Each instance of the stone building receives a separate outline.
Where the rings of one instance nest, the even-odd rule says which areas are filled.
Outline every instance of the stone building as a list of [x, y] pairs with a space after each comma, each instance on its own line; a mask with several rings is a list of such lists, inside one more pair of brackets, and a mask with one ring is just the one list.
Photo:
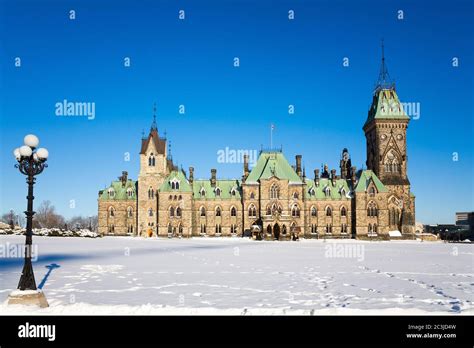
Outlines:
[[129, 180], [126, 171], [107, 188], [99, 192], [98, 206], [99, 232], [104, 235], [126, 235], [156, 237], [227, 236], [240, 236], [255, 233], [266, 239], [286, 240], [298, 238], [367, 238], [388, 239], [392, 237], [413, 238], [415, 231], [415, 197], [411, 191], [407, 173], [407, 158], [406, 135], [409, 119], [396, 93], [395, 85], [389, 82], [384, 60], [382, 60], [382, 68], [363, 130], [366, 136], [367, 158], [367, 169], [357, 169], [352, 165], [348, 150], [343, 148], [338, 174], [335, 169], [315, 169], [311, 177], [306, 176], [300, 155], [296, 155], [293, 167], [280, 150], [261, 151], [254, 168], [249, 168], [248, 158], [244, 157], [243, 174], [241, 178], [226, 180], [219, 179], [215, 169], [211, 169], [209, 179], [195, 180], [193, 166], [187, 172], [177, 168], [167, 154], [167, 140], [159, 135], [155, 117], [149, 135], [141, 140], [140, 159], [140, 170], [137, 181]]

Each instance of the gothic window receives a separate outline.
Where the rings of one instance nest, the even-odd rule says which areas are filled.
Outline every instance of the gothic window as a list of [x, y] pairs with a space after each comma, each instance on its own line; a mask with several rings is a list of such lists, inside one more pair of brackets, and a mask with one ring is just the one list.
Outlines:
[[326, 232], [327, 234], [331, 234], [332, 232], [332, 226], [331, 224], [327, 224], [326, 227]]
[[372, 202], [369, 202], [367, 209], [367, 216], [371, 217], [375, 217], [378, 216], [378, 210], [375, 202], [371, 201]]
[[297, 192], [294, 192], [293, 195], [293, 199], [297, 200], [299, 196]]
[[215, 194], [218, 198], [221, 194], [221, 189], [220, 188], [216, 188], [215, 193]]
[[237, 228], [235, 224], [232, 224], [231, 227], [231, 234], [236, 234], [237, 232]]
[[369, 224], [368, 227], [368, 231], [369, 233], [372, 232], [372, 224]]
[[279, 197], [279, 187], [275, 184], [274, 183], [271, 187], [270, 192], [270, 198], [273, 199], [278, 199]]
[[149, 208], [148, 213], [148, 214], [151, 218], [153, 215], [153, 209], [151, 208]]
[[204, 188], [201, 188], [200, 193], [201, 197], [204, 197], [206, 193]]
[[113, 188], [110, 188], [108, 191], [109, 198], [114, 198], [115, 196], [115, 192]]
[[390, 173], [394, 173], [399, 174], [401, 171], [401, 167], [399, 157], [396, 152], [392, 149], [392, 150], [388, 151], [385, 157], [384, 162], [384, 166], [385, 172]]
[[133, 215], [133, 209], [132, 207], [128, 207], [127, 210], [127, 215], [130, 219]]
[[266, 210], [266, 215], [271, 215], [271, 208], [269, 205]]
[[373, 196], [371, 197], [375, 196], [376, 191], [374, 186], [371, 186], [369, 189], [369, 196]]
[[154, 153], [151, 153], [148, 159], [148, 162], [149, 166], [155, 166], [155, 158], [153, 154]]
[[330, 190], [329, 186], [326, 186], [325, 191], [324, 189], [325, 195], [326, 197], [330, 197], [331, 195], [331, 188]]
[[331, 217], [332, 215], [332, 211], [331, 207], [328, 206], [326, 209], [326, 216]]
[[285, 235], [287, 234], [287, 230], [286, 225], [283, 225], [282, 230], [282, 234]]
[[300, 216], [300, 212], [299, 208], [296, 204], [292, 206], [291, 212], [293, 217], [298, 217]]
[[345, 234], [346, 232], [347, 234], [347, 224], [342, 224], [341, 227], [341, 233]]
[[170, 223], [169, 223], [167, 227], [168, 234], [172, 234], [172, 227]]
[[178, 228], [178, 232], [181, 236], [183, 233], [183, 228], [181, 224], [179, 224]]
[[379, 232], [377, 230], [377, 226], [375, 223], [373, 226], [373, 232]]
[[133, 197], [133, 190], [132, 188], [128, 188], [127, 191], [127, 195], [129, 198]]
[[178, 197], [178, 200], [182, 200], [182, 196], [180, 194]]
[[233, 188], [231, 190], [231, 195], [234, 196], [236, 195], [236, 190], [237, 189]]
[[231, 216], [236, 216], [236, 208], [234, 207], [232, 207], [230, 213], [231, 211]]
[[216, 216], [219, 217], [221, 216], [221, 208], [219, 207], [217, 207], [215, 211]]
[[200, 210], [200, 215], [201, 217], [205, 217], [206, 215], [206, 211], [204, 207], [201, 207]]
[[316, 217], [317, 215], [317, 211], [316, 207], [312, 206], [311, 209], [311, 216]]
[[315, 195], [315, 191], [313, 187], [309, 190], [309, 192], [310, 196], [314, 196]]
[[177, 207], [176, 211], [176, 215], [177, 217], [181, 217], [182, 216], [182, 212], [180, 207]]
[[109, 215], [110, 217], [114, 217], [115, 215], [115, 209], [112, 207], [110, 207], [109, 210]]
[[254, 199], [255, 198], [255, 194], [252, 192], [251, 191], [250, 198], [250, 199]]
[[341, 216], [345, 217], [347, 216], [347, 212], [345, 207], [343, 206], [341, 209]]
[[248, 210], [249, 216], [250, 217], [256, 217], [257, 213], [256, 215], [256, 209], [254, 205], [252, 205], [254, 204], [250, 205]]
[[200, 233], [202, 234], [206, 234], [206, 225], [204, 224], [202, 224], [200, 229]]
[[173, 217], [175, 212], [174, 208], [172, 207], [169, 208], [169, 213], [170, 217]]
[[221, 226], [220, 224], [216, 224], [215, 228], [215, 232], [216, 234], [220, 234], [221, 232]]
[[154, 191], [152, 187], [149, 187], [148, 194], [148, 198], [150, 199], [154, 199]]
[[175, 185], [175, 189], [178, 190], [179, 190], [180, 185], [179, 182], [176, 182]]

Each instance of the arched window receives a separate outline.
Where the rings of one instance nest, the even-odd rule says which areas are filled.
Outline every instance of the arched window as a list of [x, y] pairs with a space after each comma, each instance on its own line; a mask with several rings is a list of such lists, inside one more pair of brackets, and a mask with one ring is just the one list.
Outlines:
[[257, 215], [255, 206], [253, 205], [254, 204], [250, 205], [248, 210], [249, 216], [250, 217], [256, 217]]
[[181, 217], [182, 215], [181, 208], [179, 207], [177, 207], [176, 211], [176, 215], [177, 217]]
[[312, 206], [311, 209], [311, 216], [316, 217], [317, 215], [317, 211], [316, 207]]
[[341, 216], [345, 217], [347, 216], [347, 212], [345, 207], [343, 206], [341, 209]]
[[300, 216], [300, 212], [299, 208], [296, 204], [292, 206], [291, 212], [293, 217], [298, 217]]
[[315, 195], [315, 191], [313, 187], [309, 190], [309, 192], [310, 196], [314, 196]]
[[151, 218], [153, 215], [153, 209], [151, 208], [149, 208], [148, 213], [148, 214]]
[[273, 199], [278, 199], [279, 197], [279, 187], [275, 184], [274, 183], [271, 187], [270, 192], [270, 198]]
[[232, 207], [230, 211], [231, 212], [231, 216], [236, 216], [236, 208], [234, 207]]
[[200, 215], [201, 217], [205, 217], [206, 215], [206, 211], [204, 207], [201, 207], [200, 210]]
[[175, 183], [175, 187], [178, 191], [180, 186], [179, 182], [177, 182]]
[[112, 207], [110, 207], [109, 210], [109, 217], [114, 217], [115, 215], [115, 209]]
[[376, 192], [374, 185], [373, 187], [372, 185], [369, 189], [369, 196], [374, 196]]
[[331, 195], [331, 188], [330, 190], [329, 186], [326, 186], [325, 191], [324, 189], [325, 195], [326, 197], [330, 197]]
[[378, 213], [377, 207], [375, 202], [371, 201], [372, 202], [369, 202], [367, 209], [367, 216], [371, 217], [375, 217], [379, 214]]
[[287, 234], [287, 229], [286, 225], [283, 225], [282, 230], [282, 234], [285, 235]]
[[231, 234], [236, 234], [237, 232], [237, 228], [235, 224], [232, 224], [231, 227]]
[[216, 188], [215, 191], [215, 195], [219, 197], [221, 194], [221, 189], [220, 188]]
[[204, 188], [201, 188], [200, 193], [201, 197], [204, 197], [206, 193]]
[[271, 208], [269, 205], [266, 210], [266, 215], [271, 215], [272, 211], [271, 213]]
[[127, 215], [129, 218], [133, 217], [133, 209], [132, 207], [128, 207], [127, 210]]
[[297, 200], [299, 196], [297, 192], [294, 192], [293, 195], [293, 199]]
[[327, 216], [331, 217], [332, 215], [332, 211], [331, 207], [328, 206], [326, 209], [326, 216]]
[[202, 224], [200, 229], [200, 233], [202, 234], [206, 234], [206, 225], [204, 224]]
[[149, 166], [155, 166], [155, 158], [153, 153], [151, 153], [149, 157], [148, 162]]
[[183, 233], [183, 226], [180, 224], [179, 224], [178, 228], [178, 232], [181, 236]]
[[109, 198], [114, 198], [115, 196], [115, 190], [113, 188], [109, 188], [108, 193]]
[[154, 191], [152, 187], [150, 185], [148, 192], [148, 198], [150, 199], [154, 199]]
[[237, 189], [233, 188], [231, 190], [231, 195], [234, 196], [236, 195], [236, 190]]
[[250, 197], [250, 199], [254, 199], [255, 197], [255, 196], [254, 192], [251, 192]]
[[169, 209], [169, 213], [170, 217], [173, 217], [174, 215], [175, 210], [173, 209], [175, 208], [171, 207]]
[[128, 188], [127, 191], [127, 196], [130, 198], [134, 197], [133, 196], [133, 190], [132, 188]]
[[219, 217], [221, 216], [221, 208], [219, 207], [217, 207], [215, 211], [216, 216]]
[[220, 224], [216, 224], [215, 228], [215, 232], [216, 234], [220, 234], [221, 232], [221, 226]]

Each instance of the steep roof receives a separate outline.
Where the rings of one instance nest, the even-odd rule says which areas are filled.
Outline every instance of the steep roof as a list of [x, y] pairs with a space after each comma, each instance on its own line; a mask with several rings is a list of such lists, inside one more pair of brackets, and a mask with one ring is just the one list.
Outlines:
[[[338, 200], [344, 198], [351, 198], [347, 196], [350, 192], [350, 180], [344, 179], [336, 179], [335, 186], [332, 185], [332, 180], [327, 178], [321, 178], [317, 187], [313, 179], [306, 179], [306, 186], [305, 195], [306, 199], [311, 200], [330, 199], [334, 200]], [[329, 197], [325, 194], [326, 187], [329, 187], [330, 191]], [[314, 194], [310, 193], [314, 190]]]
[[147, 138], [143, 139], [142, 140], [140, 154], [145, 154], [150, 142], [151, 141], [155, 149], [158, 154], [165, 154], [166, 148], [166, 139], [164, 139], [160, 138], [158, 132], [156, 128], [152, 128]]
[[[132, 201], [136, 200], [136, 193], [135, 188], [136, 182], [130, 179], [126, 181], [124, 186], [121, 181], [113, 181], [110, 186], [103, 190], [99, 191], [99, 200], [125, 200]], [[129, 197], [126, 191], [130, 188], [133, 190], [133, 194]], [[114, 196], [112, 197], [109, 196], [109, 189], [114, 189]]]
[[[193, 185], [194, 199], [240, 199], [241, 195], [241, 188], [240, 181], [235, 179], [221, 180], [216, 180], [216, 186], [212, 187], [209, 179], [205, 180], [194, 180]], [[220, 196], [216, 196], [216, 188], [220, 188], [221, 192]], [[205, 195], [202, 197], [200, 193], [203, 187], [205, 191]], [[234, 189], [236, 195], [232, 195], [232, 191]]]
[[280, 179], [285, 179], [291, 182], [303, 183], [301, 179], [293, 169], [285, 157], [282, 152], [261, 152], [256, 164], [252, 169], [249, 175], [246, 180], [247, 183], [252, 182], [257, 182], [263, 179], [268, 179], [274, 176]]
[[[189, 183], [184, 174], [181, 170], [173, 170], [168, 176], [160, 187], [159, 190], [161, 192], [192, 192], [192, 189]], [[179, 182], [179, 189], [172, 189], [171, 182], [175, 181]]]
[[373, 98], [372, 104], [368, 112], [368, 116], [366, 122], [364, 126], [371, 122], [371, 121], [375, 119], [394, 120], [409, 120], [409, 117], [406, 113], [401, 102], [400, 101], [394, 87], [388, 88], [382, 88], [378, 87], [374, 93]]
[[388, 190], [378, 178], [372, 170], [364, 170], [358, 172], [358, 182], [355, 189], [355, 192], [365, 192], [367, 189], [370, 182], [373, 182], [378, 192], [388, 192]]

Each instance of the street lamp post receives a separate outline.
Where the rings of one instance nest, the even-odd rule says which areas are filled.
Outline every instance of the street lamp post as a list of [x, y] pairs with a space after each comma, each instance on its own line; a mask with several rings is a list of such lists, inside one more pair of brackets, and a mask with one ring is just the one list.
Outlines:
[[14, 156], [18, 162], [15, 166], [22, 174], [26, 175], [27, 179], [28, 189], [26, 217], [26, 235], [24, 264], [17, 290], [10, 294], [8, 304], [35, 304], [44, 307], [48, 306], [46, 299], [42, 291], [38, 291], [35, 280], [32, 263], [32, 227], [34, 211], [33, 210], [33, 188], [35, 181], [35, 176], [40, 174], [47, 166], [46, 161], [49, 154], [45, 148], [37, 148], [39, 144], [39, 139], [34, 135], [31, 134], [24, 137], [24, 145], [14, 150]]

